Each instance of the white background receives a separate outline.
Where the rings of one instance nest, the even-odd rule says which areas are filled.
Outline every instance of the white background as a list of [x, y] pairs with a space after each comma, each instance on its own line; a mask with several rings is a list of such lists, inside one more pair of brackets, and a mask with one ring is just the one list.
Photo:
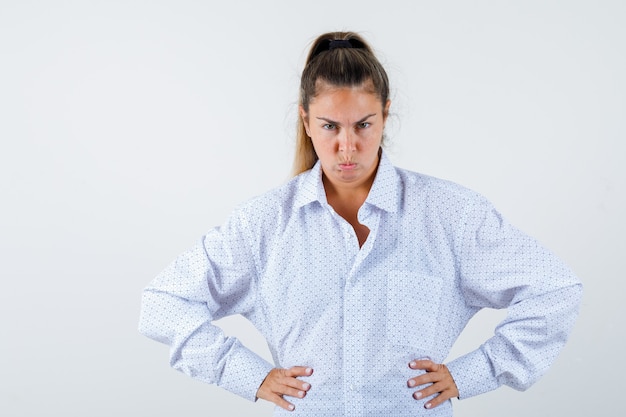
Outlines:
[[[236, 204], [289, 179], [299, 76], [309, 44], [318, 33], [347, 28], [362, 33], [375, 47], [393, 82], [392, 118], [388, 127], [390, 157], [396, 165], [459, 182], [486, 195], [517, 226], [536, 237], [570, 264], [585, 284], [584, 304], [572, 337], [550, 372], [525, 394], [506, 388], [464, 401], [455, 401], [455, 416], [621, 416], [624, 370], [624, 299], [626, 110], [626, 3], [620, 0], [568, 1], [292, 1], [18, 1], [0, 0], [0, 270], [0, 415], [5, 416], [155, 416], [272, 415], [269, 403], [252, 403], [169, 369], [166, 347], [137, 333], [141, 289], [167, 264], [213, 226], [220, 224]], [[480, 313], [463, 334], [450, 357], [475, 349], [490, 334], [501, 313]], [[267, 357], [267, 347], [247, 323], [237, 318], [223, 321], [225, 329]]]

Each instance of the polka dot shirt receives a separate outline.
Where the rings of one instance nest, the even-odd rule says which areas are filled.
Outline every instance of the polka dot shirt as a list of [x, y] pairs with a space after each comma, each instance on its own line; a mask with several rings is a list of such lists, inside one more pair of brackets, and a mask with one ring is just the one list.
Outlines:
[[[407, 367], [412, 359], [426, 358], [441, 363], [470, 318], [482, 308], [507, 309], [507, 317], [496, 328], [494, 336], [477, 349], [447, 363], [463, 399], [506, 385], [523, 391], [545, 373], [561, 349], [576, 318], [582, 290], [580, 282], [564, 264], [541, 245], [509, 224], [482, 196], [456, 184], [394, 167], [383, 151], [373, 187], [358, 214], [359, 222], [371, 230], [361, 248], [353, 229], [326, 201], [319, 164], [280, 187], [238, 206], [222, 226], [209, 231], [194, 247], [182, 254], [143, 291], [140, 332], [170, 346], [171, 366], [195, 378], [217, 385], [253, 401], [260, 384], [273, 367], [307, 366], [314, 369], [313, 375], [301, 378], [313, 386], [304, 399], [288, 398], [295, 406], [293, 413], [277, 408], [274, 415], [329, 416], [452, 416], [451, 401], [428, 411], [423, 407], [428, 398], [415, 400], [406, 381], [420, 373]], [[214, 320], [233, 314], [242, 314], [265, 336], [275, 363], [269, 363], [212, 324]]]

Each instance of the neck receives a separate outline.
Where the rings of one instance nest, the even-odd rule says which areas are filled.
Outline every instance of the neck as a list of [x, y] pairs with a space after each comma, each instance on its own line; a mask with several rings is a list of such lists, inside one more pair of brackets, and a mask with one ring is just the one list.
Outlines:
[[337, 211], [342, 213], [343, 217], [352, 217], [356, 218], [356, 214], [367, 198], [375, 178], [378, 166], [377, 164], [375, 168], [366, 180], [358, 184], [338, 184], [334, 183], [327, 178], [325, 174], [322, 174], [322, 178], [328, 203]]
[[327, 199], [332, 206], [334, 202], [340, 202], [344, 205], [349, 205], [351, 206], [356, 205], [360, 207], [366, 199], [373, 183], [374, 175], [366, 181], [358, 185], [340, 185], [334, 184], [323, 174], [323, 182]]

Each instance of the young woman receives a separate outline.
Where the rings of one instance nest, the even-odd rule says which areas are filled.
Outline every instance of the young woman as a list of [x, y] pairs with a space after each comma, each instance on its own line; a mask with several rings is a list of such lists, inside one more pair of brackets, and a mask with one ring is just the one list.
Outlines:
[[[322, 34], [312, 45], [301, 79], [299, 127], [295, 163], [296, 176], [286, 184], [237, 207], [223, 226], [210, 230], [195, 246], [181, 255], [144, 290], [140, 332], [171, 347], [171, 366], [196, 378], [220, 386], [251, 400], [264, 399], [277, 404], [275, 416], [292, 411], [302, 416], [452, 416], [450, 398], [468, 398], [505, 384], [523, 391], [546, 372], [566, 340], [575, 319], [581, 295], [581, 283], [561, 261], [534, 240], [509, 224], [482, 196], [456, 184], [394, 167], [382, 149], [384, 128], [390, 108], [388, 77], [366, 41], [355, 33], [341, 32]], [[470, 318], [482, 308], [508, 308], [508, 316], [480, 348], [446, 364], [441, 363]], [[226, 337], [211, 321], [237, 313], [250, 320], [267, 340], [275, 363], [269, 363], [231, 337]]]

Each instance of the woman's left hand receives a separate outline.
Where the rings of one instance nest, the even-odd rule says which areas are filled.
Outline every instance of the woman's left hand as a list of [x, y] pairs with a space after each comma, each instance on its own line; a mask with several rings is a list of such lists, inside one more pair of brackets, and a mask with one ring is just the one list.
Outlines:
[[428, 409], [433, 408], [454, 397], [458, 397], [459, 393], [455, 382], [447, 367], [443, 364], [438, 364], [429, 360], [414, 360], [409, 363], [410, 369], [425, 370], [426, 373], [414, 378], [409, 379], [406, 384], [410, 387], [416, 387], [421, 385], [430, 384], [426, 387], [413, 393], [413, 398], [418, 399], [425, 398], [435, 394], [439, 394], [423, 406]]

